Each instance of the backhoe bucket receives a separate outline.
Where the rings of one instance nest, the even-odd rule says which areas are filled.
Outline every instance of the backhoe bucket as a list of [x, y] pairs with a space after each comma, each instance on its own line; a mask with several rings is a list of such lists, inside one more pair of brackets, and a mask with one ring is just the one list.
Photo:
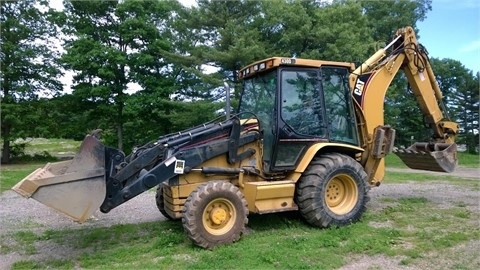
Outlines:
[[38, 169], [29, 175], [13, 187], [12, 189], [21, 195], [28, 198], [33, 198], [41, 203], [54, 209], [66, 215], [75, 221], [82, 223], [94, 213], [101, 205], [106, 195], [105, 170], [105, 147], [93, 136], [87, 135], [82, 143], [79, 151], [75, 156], [73, 160], [53, 163], [49, 163], [42, 168]]
[[455, 143], [451, 144], [445, 143], [434, 143], [418, 142], [406, 149], [399, 149], [394, 152], [409, 168], [423, 170], [443, 172], [453, 172], [458, 164], [457, 151], [457, 147]]

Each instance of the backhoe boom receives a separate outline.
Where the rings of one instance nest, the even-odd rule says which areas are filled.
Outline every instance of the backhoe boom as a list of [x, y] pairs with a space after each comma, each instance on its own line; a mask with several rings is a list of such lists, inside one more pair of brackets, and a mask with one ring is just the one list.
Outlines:
[[[405, 150], [399, 150], [395, 153], [402, 159], [407, 166], [417, 169], [452, 172], [457, 163], [455, 137], [458, 131], [458, 124], [446, 119], [447, 115], [443, 107], [442, 95], [435, 78], [425, 48], [417, 41], [414, 31], [410, 26], [397, 30], [395, 39], [384, 48], [380, 49], [353, 72], [350, 77], [350, 83], [353, 97], [360, 111], [359, 116], [361, 123], [365, 123], [364, 132], [367, 136], [363, 136], [366, 150], [362, 158], [365, 163], [366, 170], [369, 174], [371, 183], [376, 184], [383, 180], [384, 171], [383, 156], [378, 157], [372, 154], [374, 148], [379, 148], [375, 144], [375, 130], [384, 126], [384, 103], [386, 91], [399, 70], [403, 70], [405, 74], [422, 113], [433, 134], [430, 141], [415, 144]], [[391, 145], [391, 142], [385, 142], [384, 145]], [[417, 163], [419, 159], [423, 160], [422, 164]], [[440, 155], [438, 151], [444, 151]]]

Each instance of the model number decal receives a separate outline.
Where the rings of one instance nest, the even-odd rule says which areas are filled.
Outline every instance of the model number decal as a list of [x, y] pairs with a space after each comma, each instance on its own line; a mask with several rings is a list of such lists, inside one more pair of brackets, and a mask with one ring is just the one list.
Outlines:
[[289, 58], [283, 58], [280, 60], [281, 64], [295, 64], [296, 60], [295, 62], [295, 59]]

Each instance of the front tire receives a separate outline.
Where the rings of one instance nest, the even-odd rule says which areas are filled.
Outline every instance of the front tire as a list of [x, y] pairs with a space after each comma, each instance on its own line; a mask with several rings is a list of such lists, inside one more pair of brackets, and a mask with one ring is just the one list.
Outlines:
[[366, 209], [366, 204], [369, 199], [368, 192], [369, 190], [368, 177], [361, 165], [351, 157], [342, 154], [333, 153], [314, 158], [311, 162], [297, 184], [296, 199], [300, 212], [307, 222], [317, 227], [343, 226], [359, 220]]
[[180, 218], [176, 218], [171, 216], [166, 212], [165, 207], [164, 196], [163, 191], [164, 189], [163, 184], [159, 184], [159, 186], [157, 187], [155, 199], [156, 203], [156, 205], [161, 214], [170, 220], [177, 220]]
[[235, 186], [229, 182], [223, 181], [212, 181], [201, 185], [190, 194], [184, 206], [182, 221], [185, 230], [188, 236], [196, 245], [209, 249], [219, 245], [232, 243], [240, 239], [241, 235], [245, 230], [246, 225], [248, 222], [248, 212], [246, 200], [240, 190]]

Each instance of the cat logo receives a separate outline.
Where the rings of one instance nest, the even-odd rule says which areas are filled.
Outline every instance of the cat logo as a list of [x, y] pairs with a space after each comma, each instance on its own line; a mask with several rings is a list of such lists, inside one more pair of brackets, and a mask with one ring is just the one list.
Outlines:
[[357, 96], [362, 96], [363, 92], [363, 90], [365, 83], [359, 79], [358, 78], [354, 89], [354, 94], [359, 95]]

